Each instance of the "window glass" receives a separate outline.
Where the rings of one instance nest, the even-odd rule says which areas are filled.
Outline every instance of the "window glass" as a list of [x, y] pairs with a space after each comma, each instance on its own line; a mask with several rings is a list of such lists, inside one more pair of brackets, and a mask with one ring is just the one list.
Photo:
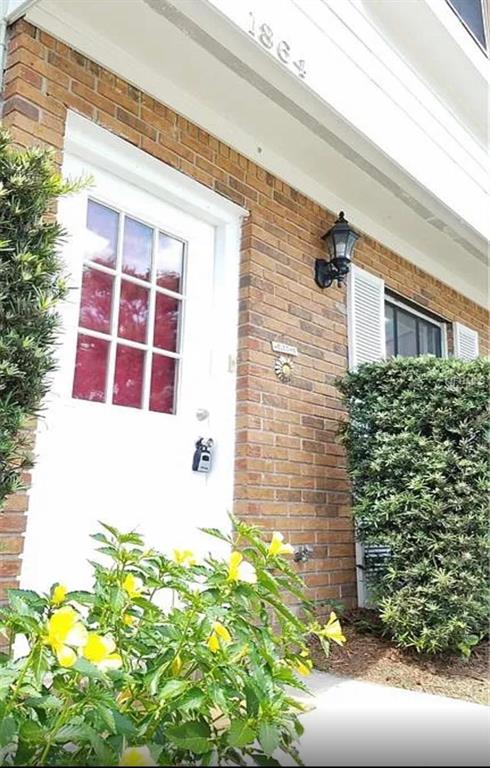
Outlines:
[[88, 200], [86, 231], [85, 257], [89, 260], [111, 267], [115, 267], [116, 257], [119, 220], [119, 213], [94, 201]]
[[152, 241], [153, 230], [149, 227], [129, 217], [126, 217], [124, 229], [123, 250], [123, 271], [127, 274], [143, 280], [149, 280], [151, 273], [151, 263]]
[[121, 280], [121, 288], [119, 308], [119, 315], [118, 334], [120, 337], [144, 343], [146, 340], [146, 334], [149, 306], [149, 290], [128, 280]]
[[485, 22], [483, 4], [482, 0], [448, 0], [449, 3], [466, 26], [484, 49], [486, 48]]
[[184, 247], [182, 242], [163, 233], [159, 233], [158, 245], [156, 259], [156, 281], [158, 286], [176, 292], [181, 292], [181, 284], [183, 269], [183, 253]]
[[[88, 200], [85, 257], [80, 295], [79, 328], [72, 394], [74, 398], [108, 403], [135, 408], [143, 408], [162, 413], [176, 413], [176, 382], [180, 358], [180, 328], [184, 298], [181, 294], [183, 282], [185, 243], [97, 202]], [[119, 221], [122, 226], [122, 242], [118, 244]]]
[[403, 311], [397, 311], [397, 354], [401, 356], [416, 356], [418, 351], [417, 348], [417, 322], [415, 317]]
[[419, 344], [420, 354], [432, 354], [440, 357], [440, 351], [439, 347], [440, 341], [440, 329], [433, 325], [422, 321], [419, 324]]
[[81, 297], [79, 319], [79, 323], [83, 328], [107, 333], [110, 331], [113, 289], [113, 276], [99, 270], [84, 266], [82, 282]]
[[153, 354], [151, 382], [150, 410], [166, 413], [174, 413], [176, 369], [177, 360], [158, 354]]
[[144, 365], [145, 354], [143, 350], [138, 349], [124, 345], [118, 344], [116, 355], [115, 372], [112, 403], [132, 407], [141, 408], [142, 404]]
[[391, 357], [395, 355], [395, 329], [394, 310], [392, 306], [386, 303], [385, 312], [385, 322], [386, 344], [386, 353], [387, 357]]
[[440, 324], [431, 321], [422, 317], [417, 313], [401, 307], [397, 304], [386, 301], [385, 306], [386, 357], [399, 356], [414, 356], [426, 354], [432, 354], [436, 356], [442, 356], [442, 333]]
[[105, 398], [106, 378], [109, 343], [102, 339], [83, 334], [79, 334], [77, 342], [77, 349], [73, 390], [73, 397], [94, 401], [103, 402]]

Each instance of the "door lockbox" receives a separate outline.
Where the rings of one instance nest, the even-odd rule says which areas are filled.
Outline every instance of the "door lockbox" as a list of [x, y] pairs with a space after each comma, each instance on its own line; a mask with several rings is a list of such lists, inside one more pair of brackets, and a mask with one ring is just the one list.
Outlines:
[[212, 462], [212, 456], [213, 440], [210, 438], [206, 440], [199, 438], [195, 444], [195, 448], [192, 466], [193, 471], [206, 473], [210, 471]]

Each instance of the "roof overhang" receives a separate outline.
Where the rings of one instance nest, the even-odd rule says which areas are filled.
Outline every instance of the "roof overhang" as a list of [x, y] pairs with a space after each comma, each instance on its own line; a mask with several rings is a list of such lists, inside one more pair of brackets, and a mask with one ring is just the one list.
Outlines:
[[[289, 0], [251, 0], [247, 5], [229, 0], [111, 0], [110, 4], [91, 0], [38, 0], [27, 7], [27, 19], [165, 103], [332, 211], [346, 210], [351, 221], [362, 230], [480, 304], [487, 304], [488, 207], [486, 151], [478, 136], [479, 114], [474, 108], [472, 116], [456, 115], [417, 75], [382, 38], [379, 19], [369, 17], [361, 0], [312, 0], [307, 4]], [[306, 61], [308, 75], [303, 79], [248, 33], [250, 9], [260, 24], [267, 19], [278, 40], [285, 39]], [[465, 75], [474, 92], [485, 93], [485, 75], [471, 61]], [[419, 0], [419, 12], [433, 18], [430, 0]], [[13, 13], [26, 3], [10, 0]], [[377, 14], [390, 3], [373, 3]], [[406, 0], [398, 0], [397, 9], [406, 5]]]

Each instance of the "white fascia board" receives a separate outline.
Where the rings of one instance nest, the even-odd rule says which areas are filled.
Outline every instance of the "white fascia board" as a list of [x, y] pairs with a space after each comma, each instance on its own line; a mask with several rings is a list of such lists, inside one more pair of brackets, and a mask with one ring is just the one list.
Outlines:
[[[409, 87], [364, 43], [364, 35], [374, 37], [375, 29], [367, 25], [352, 0], [326, 0], [311, 0], [306, 4], [288, 0], [249, 0], [246, 6], [233, 0], [207, 0], [243, 32], [247, 33], [249, 11], [253, 12], [258, 20], [264, 19], [277, 30], [277, 39], [293, 40], [295, 49], [305, 53], [308, 74], [303, 83], [305, 95], [308, 90], [334, 111], [347, 125], [352, 127], [363, 137], [402, 171], [488, 240], [490, 236], [490, 221], [487, 214], [489, 203], [487, 194], [488, 162], [482, 149], [468, 132], [461, 141], [461, 126], [458, 138], [449, 131], [455, 124], [448, 112], [443, 121], [435, 117], [414, 94], [413, 73]], [[190, 5], [181, 0], [170, 1], [186, 15], [198, 18], [200, 3]], [[273, 53], [256, 43], [265, 57], [273, 59]], [[420, 82], [422, 93], [428, 98], [428, 89]], [[434, 98], [436, 113], [443, 106]], [[164, 0], [146, 0], [154, 6]], [[376, 46], [383, 42], [377, 34]]]
[[9, 25], [25, 14], [30, 10], [32, 6], [39, 2], [41, 0], [3, 0], [5, 6], [5, 19]]

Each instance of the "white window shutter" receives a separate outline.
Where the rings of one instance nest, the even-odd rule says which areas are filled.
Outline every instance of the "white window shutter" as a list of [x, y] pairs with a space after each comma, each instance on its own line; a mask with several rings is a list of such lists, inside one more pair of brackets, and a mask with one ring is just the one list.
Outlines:
[[453, 334], [454, 356], [468, 361], [477, 358], [479, 354], [479, 335], [477, 331], [465, 326], [458, 322], [453, 322]]
[[385, 341], [385, 309], [384, 280], [352, 264], [349, 275], [348, 288], [348, 323], [349, 365], [350, 369], [356, 369], [360, 364], [386, 358]]
[[[348, 326], [349, 368], [353, 370], [363, 363], [384, 359], [386, 355], [385, 336], [385, 303], [384, 280], [352, 264], [348, 282]], [[369, 595], [364, 573], [365, 554], [363, 545], [358, 541], [356, 545], [356, 553], [358, 605], [364, 607], [370, 604]]]

